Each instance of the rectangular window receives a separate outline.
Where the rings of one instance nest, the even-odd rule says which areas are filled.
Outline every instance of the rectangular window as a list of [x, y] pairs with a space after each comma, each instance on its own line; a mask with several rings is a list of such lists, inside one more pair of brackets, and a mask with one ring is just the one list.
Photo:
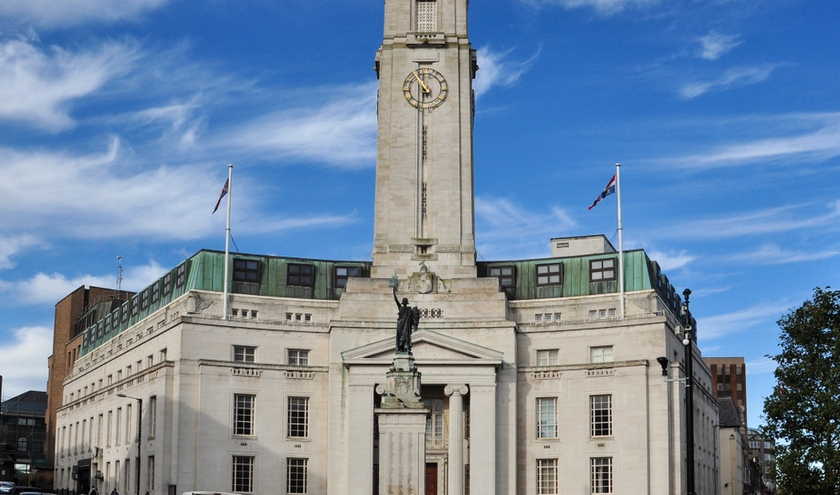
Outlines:
[[287, 458], [287, 476], [286, 493], [291, 494], [303, 494], [307, 493], [307, 471], [308, 459], [302, 458]]
[[501, 289], [515, 289], [515, 266], [502, 266], [500, 267], [490, 267], [490, 276], [499, 278]]
[[294, 264], [289, 264], [287, 267], [287, 285], [302, 286], [310, 287], [314, 286], [314, 265]]
[[177, 267], [176, 272], [176, 287], [179, 288], [185, 285], [186, 279], [186, 263], [183, 263]]
[[557, 397], [552, 398], [537, 398], [536, 402], [537, 416], [537, 438], [557, 438], [558, 434], [557, 413]]
[[140, 296], [140, 310], [144, 310], [148, 309], [149, 305], [149, 300], [150, 292], [148, 288], [142, 292]]
[[536, 265], [536, 276], [537, 280], [536, 283], [538, 286], [553, 285], [557, 285], [562, 284], [562, 263], [557, 263], [553, 264]]
[[245, 346], [234, 346], [234, 362], [246, 362], [251, 363], [255, 362], [255, 347]]
[[537, 459], [537, 495], [554, 495], [559, 494], [558, 465], [558, 459]]
[[308, 414], [309, 398], [305, 397], [288, 397], [288, 437], [304, 438], [308, 437]]
[[116, 413], [116, 421], [115, 440], [115, 444], [120, 445], [121, 431], [122, 408], [117, 408]]
[[[131, 442], [131, 438], [132, 424], [131, 420], [132, 418], [132, 404], [128, 404], [126, 410], [126, 426], [125, 431], [126, 429], [125, 441], [127, 444]], [[126, 463], [126, 469], [129, 467]]]
[[591, 458], [591, 494], [613, 494], [612, 464], [612, 457], [603, 457], [601, 458]]
[[107, 419], [106, 442], [106, 447], [110, 447], [111, 445], [111, 435], [112, 425], [113, 411], [108, 411]]
[[595, 395], [590, 397], [591, 437], [607, 437], [612, 436], [612, 418], [611, 395]]
[[148, 411], [150, 427], [149, 428], [148, 438], [154, 438], [156, 434], [156, 396], [151, 396], [149, 400], [149, 411]]
[[239, 435], [250, 436], [254, 435], [254, 417], [255, 395], [243, 394], [234, 394], [234, 420], [233, 429], [234, 435]]
[[260, 262], [256, 260], [234, 259], [234, 265], [233, 280], [235, 281], [260, 283]]
[[558, 357], [558, 349], [552, 349], [550, 350], [537, 350], [537, 366], [551, 366], [559, 364]]
[[422, 33], [437, 32], [437, 17], [436, 4], [435, 0], [417, 0], [417, 31]]
[[149, 492], [153, 494], [155, 493], [154, 487], [155, 485], [155, 456], [148, 456], [147, 470], [148, 474], [148, 480]]
[[155, 282], [152, 286], [151, 291], [151, 302], [152, 304], [157, 303], [160, 299], [160, 284], [159, 282]]
[[613, 346], [601, 346], [599, 347], [593, 347], [590, 349], [591, 353], [591, 363], [605, 363], [613, 361]]
[[336, 267], [334, 279], [335, 279], [335, 287], [340, 288], [345, 288], [348, 278], [353, 277], [357, 277], [361, 276], [361, 267]]
[[138, 314], [139, 310], [139, 298], [138, 296], [134, 296], [131, 300], [130, 302], [131, 306], [131, 316], [135, 318]]
[[236, 493], [252, 493], [254, 490], [254, 462], [255, 458], [252, 456], [233, 456], [232, 481], [232, 491]]
[[615, 280], [616, 276], [615, 264], [616, 260], [615, 258], [605, 258], [607, 259], [590, 260], [590, 282], [598, 282], [602, 281]]
[[295, 366], [308, 366], [309, 356], [309, 350], [290, 349], [287, 351], [288, 355], [288, 364]]
[[172, 274], [168, 273], [163, 277], [162, 282], [162, 293], [164, 297], [168, 297], [172, 291]]
[[425, 435], [427, 444], [439, 444], [443, 441], [444, 431], [444, 408], [442, 399], [422, 399], [426, 407], [432, 413], [427, 417]]

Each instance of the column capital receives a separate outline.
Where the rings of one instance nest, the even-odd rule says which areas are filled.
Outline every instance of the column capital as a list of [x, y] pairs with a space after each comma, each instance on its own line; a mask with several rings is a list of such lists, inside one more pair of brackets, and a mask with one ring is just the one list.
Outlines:
[[467, 394], [469, 390], [465, 384], [447, 384], [444, 390], [445, 395], [450, 396], [455, 394], [463, 396]]

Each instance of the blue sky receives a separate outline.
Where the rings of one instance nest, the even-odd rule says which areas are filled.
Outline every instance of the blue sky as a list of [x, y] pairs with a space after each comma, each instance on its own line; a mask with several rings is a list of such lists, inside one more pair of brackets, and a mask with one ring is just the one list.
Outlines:
[[[119, 255], [125, 270], [123, 288], [136, 291], [201, 248], [224, 249], [224, 214], [210, 215], [230, 164], [234, 163], [233, 237], [242, 252], [334, 259], [369, 259], [372, 245], [376, 128], [374, 55], [382, 36], [383, 0], [184, 1], [180, 0], [4, 0], [0, 5], [0, 354], [5, 397], [45, 387], [55, 302], [82, 284], [114, 287]], [[470, 38], [479, 55], [475, 141], [476, 233], [480, 260], [548, 257], [550, 237], [604, 233], [617, 243], [614, 195], [587, 211], [621, 162], [625, 249], [643, 248], [662, 265], [677, 289], [691, 288], [701, 350], [708, 356], [745, 356], [748, 367], [749, 426], [758, 426], [764, 396], [771, 392], [773, 363], [764, 356], [776, 352], [779, 317], [811, 296], [813, 287], [837, 284], [840, 252], [840, 73], [836, 27], [840, 3], [797, 0], [473, 0], [470, 12]]]

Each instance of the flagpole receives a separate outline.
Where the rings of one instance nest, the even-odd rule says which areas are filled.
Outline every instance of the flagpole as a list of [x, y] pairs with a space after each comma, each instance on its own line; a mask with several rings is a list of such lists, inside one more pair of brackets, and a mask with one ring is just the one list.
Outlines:
[[623, 245], [623, 234], [621, 208], [620, 178], [619, 175], [620, 163], [616, 163], [616, 183], [617, 205], [618, 228], [619, 242], [619, 275], [620, 297], [620, 318], [625, 319], [625, 295], [624, 272]]
[[226, 232], [225, 253], [223, 287], [223, 320], [228, 320], [228, 285], [229, 263], [230, 230], [232, 185], [231, 181], [232, 177], [232, 172], [233, 164], [228, 164], [229, 169], [227, 198], [227, 211]]

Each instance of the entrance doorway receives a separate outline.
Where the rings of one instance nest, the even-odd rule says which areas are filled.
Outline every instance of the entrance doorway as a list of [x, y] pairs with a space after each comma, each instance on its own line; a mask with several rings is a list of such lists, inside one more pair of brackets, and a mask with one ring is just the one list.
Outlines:
[[438, 481], [438, 463], [426, 463], [425, 474], [425, 495], [438, 495], [437, 487]]

